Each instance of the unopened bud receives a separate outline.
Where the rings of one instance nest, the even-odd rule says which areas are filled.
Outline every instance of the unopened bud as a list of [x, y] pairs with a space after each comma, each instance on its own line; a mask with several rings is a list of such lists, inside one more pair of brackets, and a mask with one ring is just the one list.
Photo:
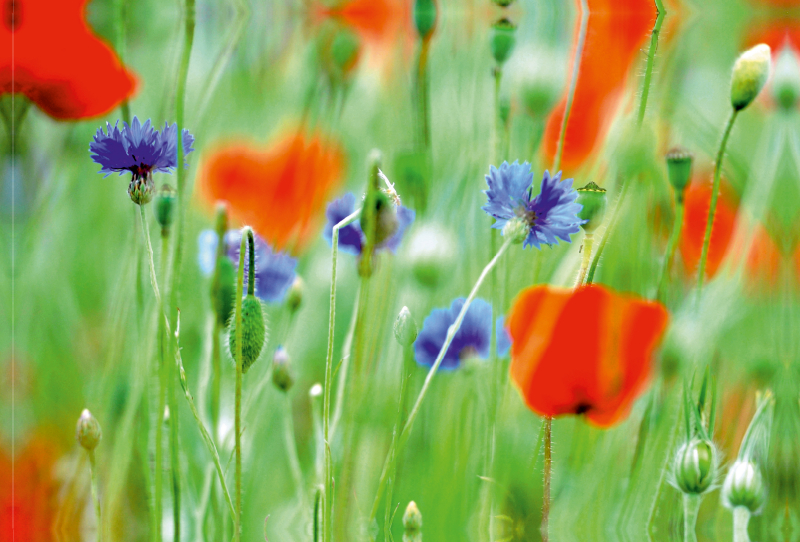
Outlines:
[[712, 443], [704, 440], [694, 439], [681, 446], [676, 455], [673, 469], [676, 484], [681, 491], [688, 494], [701, 494], [709, 490], [715, 479], [717, 468], [716, 451]]
[[211, 294], [214, 311], [219, 325], [223, 326], [227, 325], [234, 308], [234, 304], [236, 284], [236, 270], [232, 261], [226, 256], [222, 256], [216, 263], [216, 273], [211, 285]]
[[493, 0], [494, 4], [500, 7], [505, 8], [511, 5], [514, 1], [515, 0]]
[[291, 371], [290, 360], [288, 353], [284, 347], [279, 346], [273, 357], [272, 378], [273, 384], [281, 391], [286, 392], [291, 388], [294, 382], [294, 378]]
[[435, 0], [416, 0], [414, 7], [414, 20], [417, 31], [421, 39], [428, 39], [432, 34], [436, 26], [437, 14], [437, 6]]
[[765, 500], [765, 488], [762, 476], [757, 465], [751, 461], [737, 460], [731, 467], [723, 484], [722, 493], [723, 504], [731, 509], [742, 506], [754, 514], [759, 512]]
[[689, 152], [684, 149], [679, 147], [675, 147], [668, 152], [666, 156], [668, 178], [675, 191], [677, 200], [682, 201], [684, 192], [689, 183], [691, 176], [693, 157]]
[[134, 176], [129, 185], [128, 192], [132, 201], [138, 205], [144, 205], [150, 202], [153, 198], [154, 184], [150, 175], [146, 175], [145, 177]]
[[525, 221], [517, 217], [515, 217], [507, 221], [502, 230], [503, 236], [511, 240], [512, 243], [519, 244], [524, 242], [530, 232], [530, 228]]
[[298, 275], [294, 280], [287, 295], [286, 303], [291, 312], [295, 312], [301, 305], [305, 288], [304, 282]]
[[582, 209], [577, 215], [580, 219], [584, 221], [581, 226], [586, 233], [593, 233], [602, 223], [605, 213], [607, 201], [606, 189], [599, 187], [595, 182], [590, 182], [582, 188], [577, 189], [578, 196], [575, 202], [582, 205]]
[[501, 65], [510, 57], [515, 45], [515, 36], [516, 28], [514, 24], [507, 19], [503, 18], [492, 25], [491, 31], [490, 44], [492, 55], [498, 65]]
[[[242, 372], [246, 373], [250, 367], [259, 357], [266, 340], [266, 328], [261, 301], [253, 295], [247, 295], [242, 301]], [[235, 362], [238, 363], [236, 345], [236, 317], [231, 319], [229, 331], [229, 346], [231, 355]]]
[[734, 110], [738, 111], [747, 107], [759, 94], [769, 77], [771, 58], [771, 51], [769, 46], [765, 44], [759, 44], [740, 55], [734, 64], [731, 81], [731, 102]]
[[167, 232], [173, 221], [176, 197], [176, 191], [168, 184], [164, 184], [159, 190], [155, 199], [155, 214], [157, 221], [162, 228], [162, 232]]
[[408, 308], [405, 305], [401, 310], [394, 324], [394, 333], [397, 341], [401, 346], [406, 347], [411, 346], [417, 337], [418, 331], [416, 324]]
[[422, 514], [414, 501], [410, 501], [404, 513], [402, 520], [405, 531], [419, 531], [422, 527]]
[[93, 451], [99, 443], [102, 437], [102, 432], [98, 422], [88, 409], [84, 409], [81, 414], [77, 423], [76, 432], [76, 438], [81, 447], [89, 451]]
[[776, 62], [772, 85], [773, 97], [783, 110], [790, 110], [795, 108], [800, 96], [800, 59], [795, 51], [791, 46], [787, 45], [779, 52]]
[[456, 237], [449, 231], [437, 225], [429, 224], [424, 224], [415, 228], [409, 243], [408, 256], [414, 277], [425, 286], [436, 287], [440, 282], [455, 265], [457, 241]]

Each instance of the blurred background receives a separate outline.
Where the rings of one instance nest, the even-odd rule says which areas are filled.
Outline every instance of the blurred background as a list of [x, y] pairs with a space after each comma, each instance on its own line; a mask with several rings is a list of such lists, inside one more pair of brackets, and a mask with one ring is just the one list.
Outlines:
[[[332, 250], [323, 238], [325, 202], [366, 187], [370, 151], [381, 150], [383, 171], [416, 217], [396, 253], [381, 253], [374, 275], [362, 284], [353, 255], [339, 254], [334, 359], [338, 363], [359, 293], [363, 312], [358, 340], [363, 370], [358, 394], [346, 399], [335, 449], [335, 540], [384, 539], [384, 503], [375, 526], [367, 522], [397, 413], [403, 355], [391, 328], [405, 305], [419, 328], [430, 311], [467, 294], [493, 253], [483, 191], [490, 164], [531, 161], [535, 184], [553, 161], [581, 24], [580, 2], [519, 0], [504, 8], [485, 0], [439, 0], [433, 34], [419, 37], [412, 0], [320, 2], [198, 0], [186, 91], [185, 127], [196, 137], [186, 176], [191, 198], [187, 212], [179, 298], [182, 357], [189, 388], [208, 425], [213, 325], [209, 277], [201, 271], [199, 235], [214, 226], [215, 193], [202, 175], [210, 159], [233, 144], [262, 152], [265, 164], [282, 163], [282, 139], [300, 133], [342, 158], [324, 183], [307, 182], [295, 202], [321, 201], [310, 215], [308, 240], [288, 246], [305, 286], [295, 314], [284, 302], [264, 304], [271, 336], [259, 360], [244, 380], [244, 540], [311, 540], [314, 487], [321, 482], [315, 399], [308, 391], [324, 379]], [[611, 206], [623, 181], [632, 185], [597, 272], [596, 282], [652, 299], [675, 211], [663, 156], [677, 144], [694, 154], [694, 172], [666, 304], [672, 319], [647, 387], [624, 422], [601, 430], [574, 416], [554, 420], [552, 540], [682, 540], [681, 493], [665, 482], [665, 467], [680, 414], [682, 382], [710, 366], [719, 394], [716, 438], [725, 464], [732, 462], [755, 408], [756, 390], [772, 389], [776, 399], [769, 460], [764, 464], [769, 496], [763, 513], [750, 521], [753, 540], [800, 540], [800, 409], [800, 127], [797, 106], [781, 107], [769, 85], [754, 104], [740, 115], [729, 142], [709, 264], [710, 280], [699, 302], [692, 297], [716, 150], [728, 115], [731, 66], [740, 52], [762, 41], [772, 46], [773, 60], [785, 48], [800, 50], [800, 4], [789, 0], [666, 1], [641, 130], [636, 127], [656, 8], [647, 0], [589, 0], [590, 14], [561, 168], [577, 187], [592, 181], [607, 189]], [[96, 540], [86, 455], [74, 441], [75, 421], [88, 407], [101, 424], [104, 438], [96, 451], [105, 540], [150, 539], [151, 438], [155, 347], [155, 306], [146, 273], [136, 207], [126, 193], [128, 176], [103, 178], [86, 151], [97, 129], [124, 117], [119, 106], [100, 117], [72, 121], [54, 120], [34, 103], [16, 124], [13, 157], [8, 130], [3, 131], [0, 197], [0, 328], [0, 531], [5, 538], [15, 517], [17, 540]], [[402, 539], [402, 513], [411, 499], [420, 507], [425, 541], [480, 539], [482, 493], [490, 483], [497, 509], [492, 540], [539, 540], [542, 497], [541, 418], [527, 408], [513, 386], [505, 386], [499, 409], [495, 477], [485, 478], [491, 364], [471, 359], [457, 369], [436, 375], [398, 469], [391, 505], [393, 539]], [[123, 61], [139, 82], [129, 112], [156, 125], [175, 122], [176, 88], [185, 26], [179, 2], [125, 1]], [[208, 452], [178, 387], [180, 465], [182, 540], [220, 540], [231, 531]], [[571, 242], [539, 250], [512, 249], [502, 267], [501, 313], [506, 313], [518, 291], [535, 283], [572, 286], [581, 258], [580, 233]], [[217, 441], [223, 467], [232, 480], [233, 367], [225, 347]], [[697, 528], [698, 540], [731, 540], [731, 517], [714, 490], [702, 501]], [[84, 11], [91, 32], [118, 49], [119, 2], [92, 0]], [[498, 77], [490, 43], [494, 24], [505, 17], [514, 25], [515, 44]], [[296, 382], [286, 394], [271, 385], [271, 359], [280, 344], [290, 356]], [[304, 486], [297, 488], [287, 450], [287, 419], [299, 459]], [[277, 206], [253, 196], [245, 207], [268, 223]], [[171, 492], [165, 490], [164, 539], [172, 540]], [[408, 386], [418, 391], [427, 371], [417, 366]], [[45, 47], [58, 48], [65, 36], [41, 35]], [[153, 219], [156, 267], [162, 259]], [[29, 0], [16, 2], [25, 9], [46, 9]], [[160, 172], [155, 185], [176, 181]]]

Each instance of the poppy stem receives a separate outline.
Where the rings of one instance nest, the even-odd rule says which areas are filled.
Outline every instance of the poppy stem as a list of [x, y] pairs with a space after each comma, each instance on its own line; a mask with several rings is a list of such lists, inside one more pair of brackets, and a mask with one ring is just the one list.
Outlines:
[[97, 520], [97, 542], [102, 542], [102, 534], [101, 511], [98, 489], [96, 460], [94, 450], [86, 450], [89, 458], [91, 478], [91, 492]]
[[683, 495], [684, 521], [684, 542], [697, 542], [696, 529], [696, 523], [700, 505], [701, 503], [701, 496], [699, 495], [687, 493]]
[[244, 288], [244, 272], [245, 254], [252, 231], [249, 227], [244, 227], [242, 232], [239, 255], [239, 261], [237, 275], [237, 285], [235, 303], [235, 364], [236, 368], [235, 383], [235, 469], [235, 496], [234, 541], [239, 542], [241, 538], [242, 495], [241, 482], [242, 461], [241, 456], [241, 406], [243, 361], [242, 344], [243, 340], [242, 303]]
[[580, 286], [584, 283], [590, 265], [593, 245], [593, 233], [586, 233], [584, 239], [582, 261], [577, 281], [576, 280], [575, 288]]
[[751, 514], [747, 508], [743, 506], [739, 506], [733, 509], [733, 542], [750, 542], [748, 531], [748, 525]]
[[430, 369], [408, 418], [398, 438], [393, 440], [385, 460], [378, 487], [367, 525], [372, 525], [375, 520], [381, 497], [385, 490], [389, 473], [394, 471], [394, 464], [407, 443], [415, 420], [433, 378], [437, 372], [453, 339], [460, 328], [468, 309], [486, 278], [502, 256], [513, 242], [513, 237], [509, 236], [491, 261], [486, 265], [463, 305], [455, 321], [448, 329], [446, 337], [437, 357]]
[[361, 295], [362, 281], [359, 281], [359, 285], [356, 292], [351, 319], [348, 330], [342, 349], [342, 362], [339, 371], [339, 377], [337, 383], [337, 395], [330, 430], [330, 435], [331, 439], [335, 435], [338, 424], [342, 414], [346, 380], [348, 372], [353, 340], [361, 302]]
[[738, 110], [733, 109], [727, 122], [719, 148], [716, 157], [713, 182], [711, 199], [700, 260], [699, 263], [697, 291], [699, 296], [702, 290], [711, 235], [718, 201], [722, 163], [725, 151], [729, 137], [738, 114]]
[[[332, 492], [333, 485], [332, 472], [332, 463], [330, 445], [330, 393], [332, 381], [333, 349], [335, 313], [336, 279], [338, 251], [339, 230], [357, 219], [360, 215], [362, 209], [360, 208], [332, 227], [332, 265], [328, 339], [327, 346], [325, 379], [324, 383], [323, 416], [324, 473], [323, 511], [322, 526], [322, 542], [329, 542], [331, 534]], [[241, 303], [237, 299], [237, 311]]]
[[683, 226], [684, 216], [684, 203], [681, 195], [679, 200], [676, 197], [676, 206], [675, 217], [671, 234], [666, 249], [658, 284], [656, 299], [662, 303], [666, 303], [666, 294], [672, 262], [678, 239]]
[[551, 487], [552, 457], [552, 417], [546, 416], [544, 422], [544, 459], [543, 482], [543, 495], [542, 518], [540, 529], [543, 542], [548, 542], [549, 538], [549, 522]]
[[657, 50], [659, 37], [664, 18], [667, 12], [663, 4], [662, 0], [655, 0], [657, 16], [654, 26], [651, 33], [651, 39], [647, 59], [641, 97], [638, 114], [638, 127], [642, 126], [646, 110], [653, 70], [655, 55]]
[[593, 283], [595, 274], [600, 260], [606, 244], [612, 233], [620, 216], [620, 212], [624, 204], [627, 193], [631, 182], [623, 180], [620, 194], [614, 207], [597, 249], [592, 259], [591, 265], [585, 279], [585, 284], [589, 284]]
[[581, 0], [580, 5], [581, 18], [579, 30], [579, 36], [573, 61], [573, 66], [564, 113], [562, 119], [557, 147], [552, 170], [554, 174], [560, 170], [561, 162], [565, 140], [567, 126], [573, 103], [579, 75], [581, 60], [586, 39], [588, 25], [589, 13], [588, 4], [587, 0]]

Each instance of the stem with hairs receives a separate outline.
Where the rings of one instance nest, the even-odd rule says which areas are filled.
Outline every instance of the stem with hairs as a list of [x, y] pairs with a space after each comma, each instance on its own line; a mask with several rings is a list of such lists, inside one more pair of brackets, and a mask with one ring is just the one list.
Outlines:
[[739, 506], [733, 509], [733, 542], [750, 542], [748, 531], [748, 525], [751, 514], [747, 508], [743, 506]]
[[639, 106], [638, 117], [638, 126], [641, 127], [645, 115], [653, 69], [655, 55], [658, 45], [658, 41], [663, 20], [666, 14], [666, 10], [663, 4], [662, 0], [655, 0], [657, 16], [654, 26], [651, 33], [651, 38], [645, 71], [641, 98]]
[[684, 542], [697, 542], [696, 529], [696, 523], [700, 505], [701, 503], [701, 496], [694, 494], [683, 494], [684, 522]]

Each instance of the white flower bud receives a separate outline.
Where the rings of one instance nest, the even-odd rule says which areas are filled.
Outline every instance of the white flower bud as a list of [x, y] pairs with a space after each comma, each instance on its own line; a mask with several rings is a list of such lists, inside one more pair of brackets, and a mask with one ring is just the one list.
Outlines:
[[747, 107], [759, 94], [769, 77], [771, 60], [771, 51], [769, 46], [765, 44], [759, 44], [741, 54], [734, 64], [731, 82], [731, 102], [734, 109], [738, 111]]

